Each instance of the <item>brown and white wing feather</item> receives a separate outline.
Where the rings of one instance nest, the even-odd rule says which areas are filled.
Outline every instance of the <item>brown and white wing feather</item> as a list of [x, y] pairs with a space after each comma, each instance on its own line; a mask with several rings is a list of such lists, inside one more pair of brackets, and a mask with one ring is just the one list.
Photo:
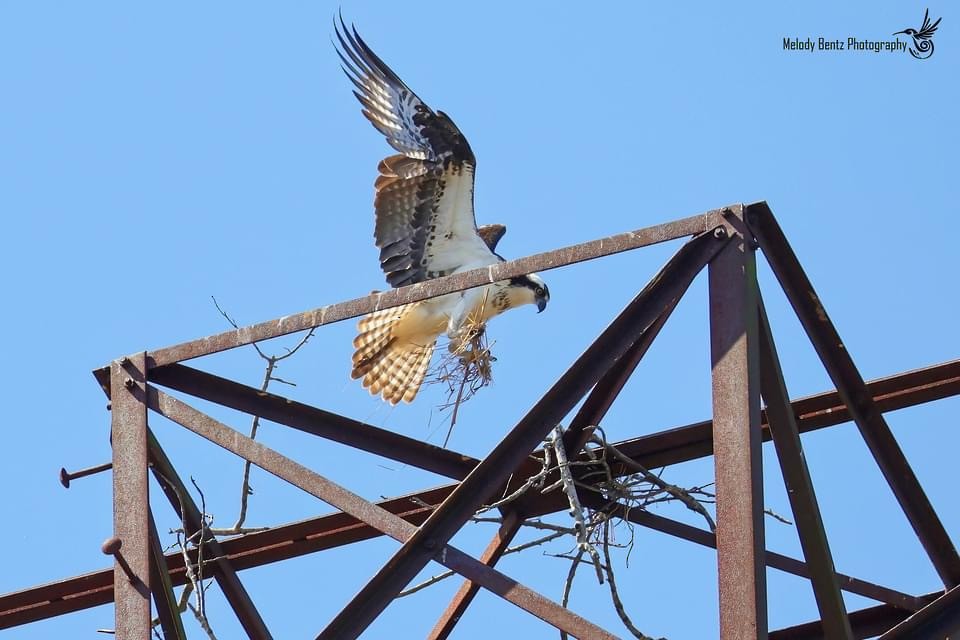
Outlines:
[[358, 90], [354, 92], [363, 107], [363, 114], [399, 154], [385, 158], [378, 167], [380, 174], [376, 182], [375, 208], [376, 212], [375, 239], [380, 252], [381, 266], [390, 285], [398, 287], [445, 275], [461, 268], [491, 264], [499, 260], [477, 233], [473, 203], [475, 158], [466, 139], [450, 118], [441, 111], [433, 111], [371, 50], [354, 29], [348, 29], [342, 20], [335, 30], [344, 71]]

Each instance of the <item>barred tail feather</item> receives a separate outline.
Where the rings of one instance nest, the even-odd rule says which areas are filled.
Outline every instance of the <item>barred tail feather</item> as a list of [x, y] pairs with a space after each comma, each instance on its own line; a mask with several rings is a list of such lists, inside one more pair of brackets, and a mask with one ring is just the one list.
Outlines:
[[427, 344], [419, 344], [398, 339], [393, 331], [411, 305], [375, 312], [360, 320], [359, 333], [353, 343], [357, 349], [353, 356], [353, 369], [351, 375], [354, 379], [363, 377], [362, 385], [374, 395], [382, 395], [384, 400], [394, 405], [402, 400], [409, 403], [415, 398], [426, 374], [435, 345], [435, 339]]

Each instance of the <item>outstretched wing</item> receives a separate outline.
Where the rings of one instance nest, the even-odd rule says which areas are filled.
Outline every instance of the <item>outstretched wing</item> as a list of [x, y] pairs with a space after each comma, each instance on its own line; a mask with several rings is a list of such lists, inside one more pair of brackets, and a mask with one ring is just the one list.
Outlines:
[[925, 39], [931, 38], [937, 29], [942, 17], [937, 19], [934, 23], [930, 24], [929, 13], [929, 9], [926, 9], [923, 24], [917, 35], [917, 37]]
[[339, 26], [335, 25], [339, 54], [346, 74], [357, 88], [354, 94], [363, 106], [362, 113], [400, 154], [386, 157], [378, 167], [380, 174], [375, 183], [375, 238], [382, 267], [390, 284], [397, 287], [448, 274], [462, 267], [489, 264], [498, 260], [477, 233], [473, 205], [475, 158], [464, 136], [445, 113], [431, 110], [367, 45], [354, 28], [348, 29], [341, 18]]

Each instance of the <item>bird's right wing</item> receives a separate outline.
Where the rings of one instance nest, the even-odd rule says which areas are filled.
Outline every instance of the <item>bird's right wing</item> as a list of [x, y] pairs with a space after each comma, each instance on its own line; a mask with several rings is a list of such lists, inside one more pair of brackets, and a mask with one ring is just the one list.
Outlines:
[[400, 154], [385, 158], [379, 165], [375, 201], [376, 216], [375, 239], [380, 251], [381, 266], [390, 284], [397, 287], [448, 274], [465, 265], [496, 260], [493, 254], [477, 233], [473, 205], [475, 158], [464, 136], [448, 116], [427, 106], [369, 47], [354, 29], [348, 29], [341, 19], [336, 31], [338, 50], [346, 74], [357, 88], [354, 94], [363, 106], [363, 114]]

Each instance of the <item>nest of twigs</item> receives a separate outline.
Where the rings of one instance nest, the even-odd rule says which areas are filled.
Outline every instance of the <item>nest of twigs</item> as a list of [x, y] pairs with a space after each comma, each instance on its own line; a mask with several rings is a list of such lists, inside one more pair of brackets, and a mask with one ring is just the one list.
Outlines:
[[[496, 359], [491, 352], [492, 343], [487, 337], [485, 324], [468, 319], [462, 330], [461, 337], [449, 340], [442, 356], [426, 375], [425, 384], [442, 384], [446, 389], [446, 400], [438, 406], [440, 411], [451, 411], [450, 431], [456, 422], [459, 409], [462, 404], [470, 399], [480, 390], [492, 382], [492, 366]], [[449, 438], [449, 430], [444, 445]]]

